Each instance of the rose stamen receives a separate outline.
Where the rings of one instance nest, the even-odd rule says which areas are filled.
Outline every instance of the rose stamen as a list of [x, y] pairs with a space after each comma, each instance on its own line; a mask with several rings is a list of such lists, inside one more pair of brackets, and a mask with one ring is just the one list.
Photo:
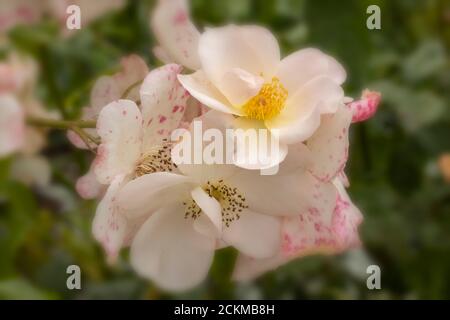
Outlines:
[[242, 108], [246, 116], [251, 119], [260, 120], [269, 120], [279, 115], [281, 111], [284, 107], [286, 100], [288, 96], [288, 91], [276, 77], [273, 77], [271, 83], [265, 83], [261, 88], [258, 94], [249, 100]]

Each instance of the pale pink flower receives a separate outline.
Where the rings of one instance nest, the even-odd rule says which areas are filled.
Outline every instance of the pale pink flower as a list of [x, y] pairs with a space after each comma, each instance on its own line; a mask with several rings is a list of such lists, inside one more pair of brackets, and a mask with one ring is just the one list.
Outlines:
[[[235, 128], [267, 128], [280, 142], [279, 154], [273, 156], [273, 165], [282, 162], [288, 151], [287, 145], [305, 141], [312, 136], [320, 125], [322, 114], [334, 114], [343, 104], [344, 95], [341, 86], [346, 77], [345, 70], [336, 60], [316, 49], [306, 49], [298, 51], [281, 60], [277, 41], [268, 30], [255, 26], [240, 26], [230, 25], [225, 27], [208, 29], [200, 36], [198, 50], [202, 69], [190, 75], [180, 75], [179, 80], [192, 96], [213, 109], [238, 116]], [[294, 73], [293, 70], [302, 70]]]
[[[114, 259], [122, 246], [132, 237], [133, 231], [138, 223], [133, 219], [128, 219], [115, 209], [116, 193], [131, 180], [151, 172], [174, 170], [174, 166], [170, 161], [170, 142], [167, 140], [172, 130], [178, 127], [186, 108], [186, 102], [188, 95], [178, 82], [177, 75], [181, 70], [180, 66], [172, 64], [154, 70], [148, 74], [140, 88], [140, 96], [141, 106], [140, 110], [134, 101], [121, 99], [111, 102], [101, 110], [97, 123], [97, 131], [101, 140], [92, 169], [96, 176], [95, 180], [104, 185], [109, 185], [108, 189], [97, 210], [93, 226], [93, 232], [95, 237], [104, 247], [110, 259]], [[91, 193], [96, 187], [86, 183], [83, 192]]]

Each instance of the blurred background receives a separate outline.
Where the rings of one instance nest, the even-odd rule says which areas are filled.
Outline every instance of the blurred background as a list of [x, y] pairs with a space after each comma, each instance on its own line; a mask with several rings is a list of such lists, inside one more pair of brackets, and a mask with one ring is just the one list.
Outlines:
[[[346, 95], [358, 98], [363, 88], [381, 91], [383, 99], [378, 112], [370, 121], [354, 125], [351, 132], [350, 159], [346, 170], [351, 182], [349, 192], [353, 201], [362, 211], [365, 219], [360, 229], [364, 248], [336, 256], [313, 256], [297, 260], [263, 276], [251, 284], [236, 284], [229, 281], [236, 253], [231, 249], [219, 250], [208, 278], [201, 287], [187, 293], [172, 295], [160, 291], [150, 283], [136, 276], [128, 264], [127, 251], [123, 252], [117, 265], [109, 266], [100, 247], [91, 236], [91, 224], [97, 202], [82, 200], [74, 189], [75, 180], [88, 170], [93, 154], [75, 148], [68, 142], [65, 131], [51, 131], [42, 153], [51, 163], [51, 183], [45, 187], [30, 186], [10, 177], [14, 157], [0, 159], [0, 299], [150, 299], [173, 298], [213, 299], [246, 298], [302, 299], [315, 298], [340, 299], [450, 299], [450, 159], [450, 104], [450, 0], [344, 0], [192, 0], [192, 19], [200, 29], [232, 22], [264, 24], [277, 35], [284, 55], [308, 46], [317, 47], [336, 57], [347, 69]], [[155, 42], [149, 29], [149, 13], [155, 1], [131, 1], [94, 19], [80, 30], [69, 34], [61, 30], [61, 21], [44, 14], [31, 23], [17, 24], [4, 30], [1, 40], [0, 57], [4, 58], [12, 51], [32, 56], [40, 70], [34, 94], [47, 109], [57, 111], [68, 119], [79, 117], [81, 108], [88, 103], [91, 87], [99, 76], [116, 72], [122, 57], [134, 52], [143, 57], [151, 68], [160, 65], [151, 52]], [[66, 269], [69, 264], [78, 264], [82, 271], [82, 290], [68, 290]], [[366, 267], [375, 263], [381, 267], [381, 290], [367, 290]], [[375, 4], [381, 7], [381, 30], [367, 30], [367, 6]], [[5, 10], [7, 0], [0, 0], [0, 10]]]

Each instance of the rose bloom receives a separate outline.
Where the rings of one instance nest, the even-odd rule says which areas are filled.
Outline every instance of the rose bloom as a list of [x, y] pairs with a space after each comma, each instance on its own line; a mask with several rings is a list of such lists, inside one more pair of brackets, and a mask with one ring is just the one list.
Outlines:
[[92, 168], [95, 178], [85, 182], [85, 188], [94, 188], [98, 182], [108, 188], [98, 207], [93, 224], [93, 232], [95, 237], [104, 247], [111, 261], [116, 258], [119, 250], [131, 240], [137, 227], [142, 219], [126, 219], [116, 208], [116, 195], [119, 190], [130, 181], [145, 174], [158, 171], [172, 171], [176, 169], [170, 161], [170, 143], [168, 139], [173, 129], [178, 128], [186, 109], [186, 101], [189, 96], [178, 82], [177, 77], [182, 68], [172, 63], [149, 72], [139, 89], [140, 103], [139, 108], [133, 100], [121, 99], [112, 102], [102, 108], [97, 121], [97, 132], [101, 140]]
[[320, 125], [322, 114], [334, 114], [343, 103], [344, 94], [340, 86], [346, 78], [346, 73], [337, 61], [316, 49], [306, 49], [296, 52], [281, 60], [277, 41], [268, 30], [255, 26], [230, 26], [209, 29], [200, 36], [198, 50], [201, 65], [201, 69], [193, 74], [179, 76], [180, 81], [190, 94], [207, 106], [219, 111], [232, 114], [239, 118], [235, 123], [235, 128], [267, 128], [280, 142], [279, 154], [274, 156], [272, 165], [282, 162], [288, 151], [288, 145], [304, 141], [311, 137]]

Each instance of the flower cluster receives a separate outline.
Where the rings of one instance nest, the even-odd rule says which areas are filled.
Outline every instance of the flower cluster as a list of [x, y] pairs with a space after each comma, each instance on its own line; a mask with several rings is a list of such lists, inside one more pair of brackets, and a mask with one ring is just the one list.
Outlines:
[[[368, 119], [375, 113], [380, 95], [366, 90], [359, 102], [345, 97], [341, 86], [346, 78], [345, 70], [335, 59], [316, 49], [302, 49], [282, 59], [277, 41], [269, 31], [261, 27], [232, 25], [209, 29], [202, 33], [190, 21], [187, 2], [182, 0], [160, 0], [151, 15], [151, 28], [160, 44], [153, 51], [166, 64], [146, 74], [144, 66], [127, 68], [125, 62], [123, 72], [108, 78], [100, 79], [93, 91], [90, 108], [84, 110], [85, 117], [97, 120], [96, 136], [100, 141], [90, 173], [79, 183], [81, 195], [101, 198], [93, 224], [94, 237], [103, 245], [110, 261], [115, 261], [121, 248], [131, 245], [130, 258], [135, 271], [167, 290], [184, 290], [197, 285], [207, 276], [215, 250], [232, 245], [239, 253], [233, 276], [237, 280], [251, 279], [294, 258], [314, 253], [332, 254], [359, 245], [358, 228], [363, 218], [344, 189], [349, 184], [343, 171], [348, 157], [350, 123]], [[231, 164], [178, 163], [173, 159], [171, 150], [180, 142], [171, 140], [171, 133], [178, 128], [186, 128], [193, 134], [193, 126], [188, 124], [194, 119], [202, 122], [204, 128], [213, 128], [222, 132], [226, 129], [265, 129], [280, 142], [279, 154], [272, 154], [270, 164], [246, 162], [249, 152], [235, 155], [236, 162]], [[267, 169], [279, 165], [278, 173], [271, 175], [262, 175], [259, 169]], [[143, 64], [135, 57], [125, 59], [135, 65]]]
[[[346, 192], [349, 183], [344, 172], [349, 152], [349, 130], [352, 123], [367, 120], [376, 113], [381, 94], [366, 90], [358, 101], [345, 97], [342, 86], [346, 79], [346, 71], [337, 60], [317, 49], [305, 48], [282, 58], [278, 42], [270, 31], [262, 27], [230, 25], [199, 31], [191, 20], [187, 0], [159, 0], [150, 16], [150, 27], [158, 43], [152, 52], [165, 64], [151, 71], [142, 58], [132, 55], [122, 58], [120, 72], [99, 78], [92, 89], [89, 105], [84, 107], [80, 121], [63, 121], [56, 124], [68, 128], [67, 137], [75, 147], [93, 151], [95, 156], [88, 173], [77, 180], [76, 189], [82, 198], [99, 200], [92, 227], [94, 237], [102, 245], [110, 263], [116, 261], [122, 248], [130, 247], [130, 263], [141, 276], [152, 280], [164, 290], [185, 290], [196, 286], [206, 277], [217, 249], [232, 247], [239, 251], [233, 274], [234, 280], [248, 280], [298, 257], [313, 254], [335, 254], [359, 245], [358, 227], [363, 217]], [[31, 68], [20, 66], [13, 57], [10, 62], [0, 65], [0, 156], [16, 152], [26, 154], [27, 144], [38, 138], [36, 134], [25, 139], [27, 132], [34, 129], [28, 125], [33, 117], [45, 117], [27, 93]], [[207, 161], [179, 162], [173, 152], [193, 134], [198, 121], [204, 130], [212, 129], [226, 137], [226, 130], [263, 130], [267, 136], [256, 135], [256, 141], [237, 139], [231, 162], [212, 163]], [[278, 148], [270, 154], [268, 162], [254, 157], [247, 144], [264, 145], [267, 138], [278, 143]], [[195, 152], [205, 146], [194, 144], [188, 146]], [[186, 134], [174, 140], [174, 133], [181, 130]]]

